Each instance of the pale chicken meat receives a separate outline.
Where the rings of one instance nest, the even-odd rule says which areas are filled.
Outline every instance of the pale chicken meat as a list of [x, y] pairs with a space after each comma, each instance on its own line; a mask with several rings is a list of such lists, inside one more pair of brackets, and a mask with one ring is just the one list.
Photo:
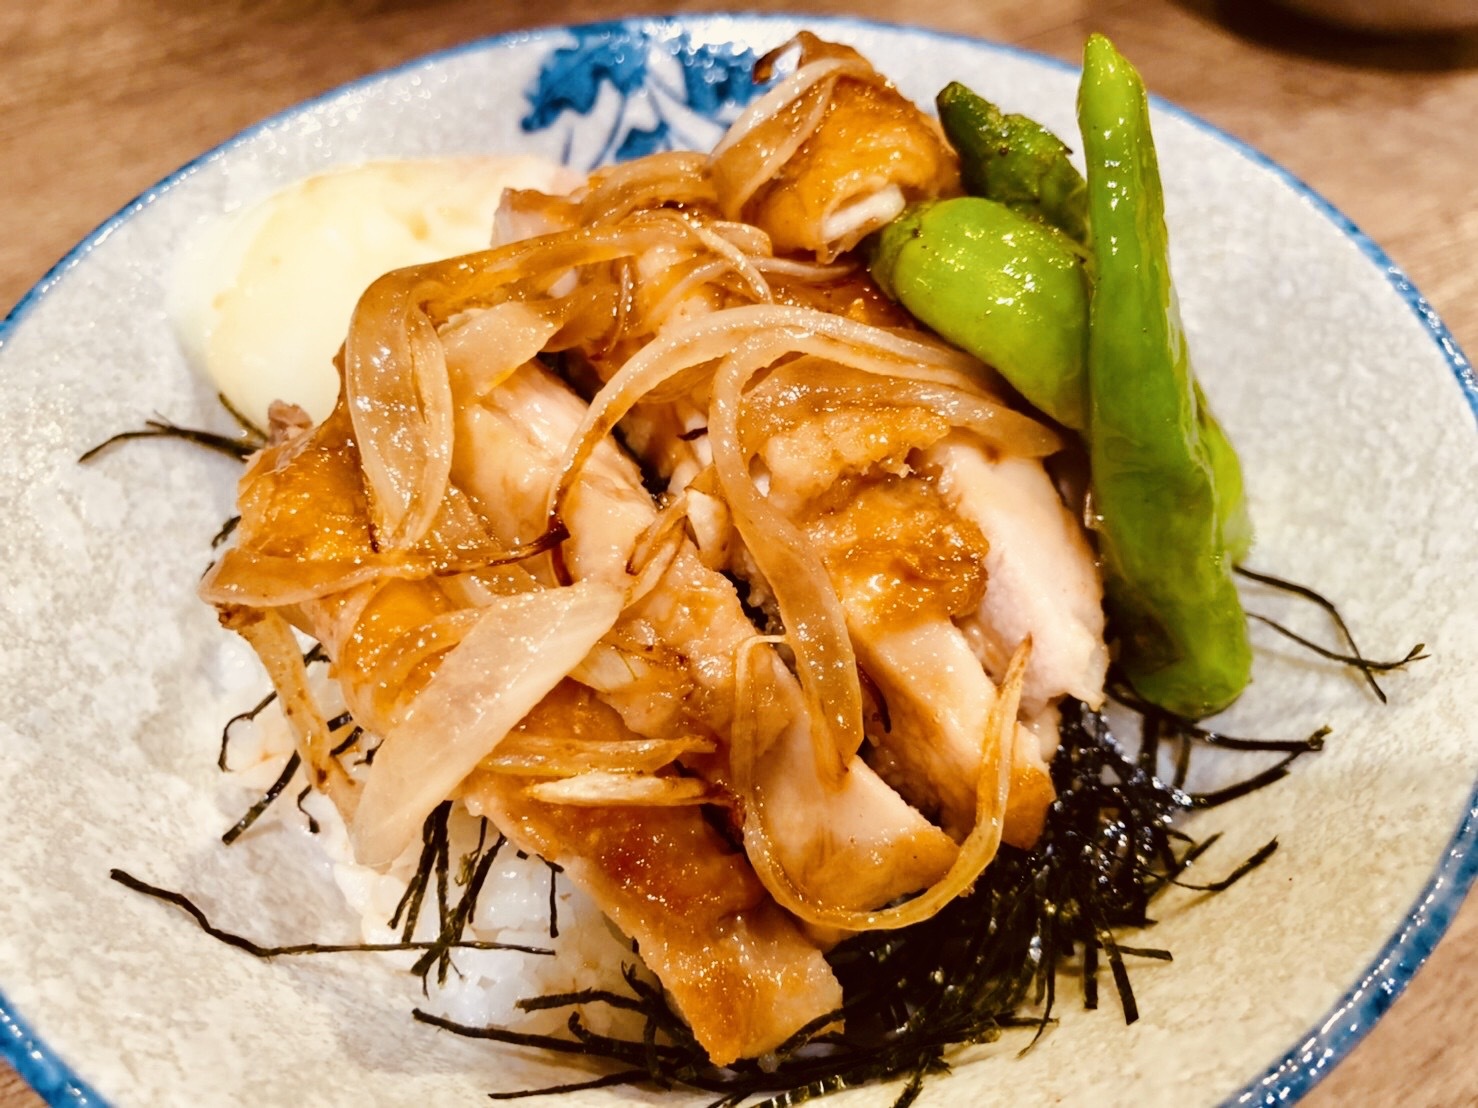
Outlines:
[[[793, 677], [770, 661], [787, 725], [767, 739], [785, 772], [765, 770], [766, 777], [786, 798], [775, 810], [797, 814], [789, 833], [780, 837], [789, 870], [810, 887], [850, 907], [870, 908], [932, 883], [953, 861], [953, 845], [858, 760], [838, 790], [818, 778], [811, 752], [810, 722]], [[636, 733], [655, 735], [689, 731], [725, 736], [731, 728], [735, 651], [755, 634], [729, 581], [703, 565], [690, 541], [682, 537], [658, 588], [626, 609], [603, 644], [620, 656], [616, 680], [595, 676], [601, 695]], [[576, 396], [546, 370], [527, 364], [463, 417], [497, 438], [499, 450], [480, 452], [477, 467], [453, 466], [460, 483], [479, 503], [496, 505], [503, 524], [528, 533], [542, 527], [548, 483], [585, 410]], [[629, 550], [657, 515], [633, 465], [608, 441], [599, 446], [571, 508], [566, 556], [580, 572], [617, 581], [626, 575], [626, 562], [609, 557], [612, 546]], [[600, 527], [583, 524], [584, 512], [599, 515]], [[448, 341], [455, 366], [456, 336]]]
[[[956, 620], [976, 617], [995, 583], [988, 572], [992, 546], [978, 522], [958, 512], [931, 476], [914, 470], [908, 461], [949, 435], [948, 423], [923, 408], [832, 409], [790, 433], [771, 436], [762, 453], [770, 480], [770, 498], [801, 524], [822, 555], [846, 613], [847, 625], [861, 662], [884, 700], [887, 726], [873, 732], [873, 764], [882, 776], [956, 839], [963, 839], [975, 822], [982, 733], [997, 693]], [[1054, 791], [1035, 736], [1021, 728], [1013, 755], [1013, 781], [1003, 838], [1014, 846], [1029, 847], [1038, 836]], [[756, 390], [756, 401], [779, 400], [788, 411], [806, 407], [804, 382], [847, 381], [854, 378], [840, 369], [803, 362], [783, 367]]]
[[1034, 647], [1023, 690], [1023, 711], [1032, 716], [1065, 695], [1096, 708], [1102, 704], [1108, 658], [1100, 576], [1082, 527], [1067, 508], [1050, 476], [1038, 460], [994, 457], [959, 435], [925, 451], [921, 465], [936, 474], [941, 492], [958, 513], [992, 537], [985, 567], [992, 583], [976, 611], [962, 620], [982, 661], [992, 673], [1001, 673], [1014, 643], [1030, 634]]

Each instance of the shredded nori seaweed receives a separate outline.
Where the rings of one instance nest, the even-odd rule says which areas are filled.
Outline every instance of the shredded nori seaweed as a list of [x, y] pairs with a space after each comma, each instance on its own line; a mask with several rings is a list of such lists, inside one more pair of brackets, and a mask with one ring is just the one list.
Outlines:
[[305, 785], [297, 795], [296, 804], [297, 809], [306, 819], [309, 832], [315, 835], [319, 833], [320, 827], [316, 818], [304, 806], [304, 802], [313, 790], [311, 785]]
[[[234, 437], [206, 430], [184, 427], [158, 414], [144, 421], [142, 429], [121, 432], [113, 435], [82, 453], [78, 459], [79, 464], [88, 462], [113, 445], [127, 441], [152, 438], [170, 438], [182, 440], [243, 461], [266, 445], [267, 437], [265, 432], [231, 405], [223, 394], [218, 394], [218, 400], [240, 427], [241, 433]], [[214, 545], [225, 537], [221, 534]]]
[[293, 752], [276, 779], [265, 792], [232, 827], [222, 834], [221, 841], [226, 845], [231, 845], [247, 830], [248, 830], [285, 789], [297, 772], [301, 763], [299, 755]]
[[[628, 966], [623, 973], [628, 991], [590, 990], [526, 998], [518, 1006], [525, 1011], [571, 1008], [564, 1036], [527, 1033], [504, 1027], [469, 1027], [416, 1008], [415, 1019], [463, 1035], [616, 1063], [623, 1068], [587, 1080], [545, 1088], [488, 1093], [494, 1101], [632, 1083], [717, 1092], [714, 1108], [764, 1097], [754, 1108], [783, 1108], [866, 1082], [903, 1080], [894, 1108], [913, 1104], [928, 1076], [949, 1071], [948, 1052], [961, 1045], [992, 1042], [1008, 1029], [1031, 1029], [1028, 1050], [1052, 1023], [1059, 974], [1080, 975], [1085, 1007], [1097, 1008], [1101, 973], [1106, 967], [1126, 1023], [1139, 1017], [1129, 973], [1131, 959], [1170, 961], [1168, 950], [1121, 943], [1123, 931], [1153, 926], [1148, 906], [1171, 885], [1208, 896], [1225, 890], [1270, 858], [1279, 845], [1273, 838], [1221, 878], [1195, 884], [1184, 877], [1220, 837], [1197, 841], [1173, 825], [1178, 815], [1227, 803], [1283, 778], [1298, 757], [1321, 750], [1330, 730], [1323, 726], [1300, 740], [1229, 736], [1151, 706], [1114, 674], [1109, 696], [1138, 718], [1137, 750], [1121, 742], [1104, 715], [1072, 700], [1062, 704], [1061, 742], [1051, 770], [1056, 796], [1041, 837], [1031, 852], [1004, 846], [974, 888], [931, 919], [907, 929], [854, 935], [827, 955], [845, 995], [842, 1008], [818, 1018], [769, 1055], [717, 1068], [663, 995]], [[476, 845], [461, 857], [453, 876], [449, 800], [426, 817], [418, 865], [388, 924], [401, 930], [399, 944], [262, 946], [215, 929], [189, 901], [114, 871], [114, 880], [184, 907], [208, 933], [259, 956], [345, 950], [419, 950], [415, 969], [428, 991], [432, 969], [444, 984], [457, 948], [508, 949], [503, 944], [461, 941], [505, 837], [480, 820]], [[1350, 651], [1332, 651], [1272, 625], [1321, 656], [1357, 668], [1383, 703], [1386, 698], [1372, 676], [1425, 657], [1419, 645], [1395, 663], [1365, 658], [1333, 605], [1311, 590], [1246, 570], [1239, 573], [1314, 601], [1331, 614]], [[1202, 793], [1185, 788], [1193, 748], [1280, 753], [1280, 760], [1234, 784]], [[643, 1032], [630, 1039], [595, 1033], [580, 1014], [585, 1005], [607, 1005], [640, 1014]], [[231, 842], [282, 792], [298, 766], [295, 754], [271, 789], [226, 836]], [[364, 734], [347, 713], [329, 722], [332, 730], [350, 729], [334, 756], [356, 748]], [[412, 942], [433, 886], [436, 910], [434, 938]], [[556, 864], [549, 866], [549, 935], [558, 937]], [[222, 768], [231, 725], [264, 710], [272, 696], [229, 721], [222, 737]], [[304, 662], [323, 660], [316, 647]]]
[[[1197, 885], [1181, 879], [1215, 839], [1199, 844], [1172, 825], [1175, 817], [1229, 793], [1194, 794], [1158, 775], [1159, 751], [1172, 743], [1229, 745], [1220, 735], [1159, 712], [1142, 716], [1141, 755], [1130, 756], [1102, 715], [1070, 700], [1063, 707], [1062, 742], [1051, 770], [1057, 794], [1038, 845], [1029, 852], [1005, 846], [973, 890], [924, 923], [898, 931], [858, 934], [827, 955], [846, 997], [842, 1009], [821, 1017], [770, 1056], [716, 1068], [659, 991], [627, 969], [628, 994], [597, 990], [530, 998], [519, 1004], [525, 1010], [571, 1007], [568, 1036], [535, 1035], [500, 1027], [469, 1027], [417, 1009], [416, 1019], [459, 1034], [608, 1060], [625, 1067], [602, 1082], [644, 1081], [665, 1088], [684, 1086], [721, 1094], [720, 1105], [768, 1094], [763, 1106], [779, 1108], [865, 1082], [904, 1079], [896, 1105], [912, 1104], [927, 1076], [949, 1070], [946, 1053], [959, 1045], [994, 1041], [1008, 1028], [1032, 1028], [1038, 1036], [1052, 1021], [1058, 975], [1072, 968], [1081, 975], [1086, 1006], [1097, 1007], [1100, 969], [1105, 964], [1127, 1023], [1139, 1017], [1127, 965], [1132, 959], [1169, 961], [1169, 951], [1120, 943], [1123, 929], [1150, 927], [1149, 904], [1171, 884], [1208, 894], [1223, 890], [1271, 857], [1278, 843], [1272, 839], [1224, 878]], [[642, 1036], [626, 1040], [591, 1032], [577, 1009], [591, 1003], [635, 1010], [645, 1018]], [[1319, 749], [1323, 735], [1306, 740], [1234, 740], [1237, 749], [1272, 750], [1291, 758]], [[490, 1093], [499, 1100], [537, 1094], [540, 1089]], [[1249, 779], [1248, 790], [1272, 779], [1266, 770]]]
[[[262, 959], [309, 954], [430, 950], [435, 944], [427, 942], [368, 943], [303, 943], [275, 946], [267, 946], [215, 926], [201, 909], [183, 894], [147, 883], [117, 867], [108, 872], [111, 879], [131, 890], [176, 906], [188, 914], [205, 933], [222, 942]], [[450, 944], [456, 948], [507, 951], [551, 957], [555, 952], [548, 948], [496, 942], [467, 940]]]
[[[468, 946], [461, 937], [474, 916], [481, 894], [494, 862], [507, 840], [485, 817], [479, 820], [477, 841], [473, 848], [461, 857], [455, 882], [463, 889], [454, 902], [451, 898], [453, 880], [450, 869], [450, 831], [451, 801], [444, 801], [423, 822], [422, 848], [415, 871], [388, 923], [391, 928], [399, 927], [402, 940], [408, 942], [415, 933], [422, 914], [426, 894], [434, 882], [437, 902], [436, 936], [421, 947], [425, 952], [411, 969], [423, 979], [423, 988], [429, 989], [429, 975], [434, 966], [438, 984], [444, 984], [450, 970], [455, 969], [449, 956], [453, 949]], [[496, 838], [489, 844], [489, 830], [494, 831]]]
[[1323, 647], [1296, 633], [1268, 617], [1255, 613], [1248, 613], [1248, 617], [1267, 626], [1297, 644], [1326, 659], [1339, 662], [1359, 671], [1378, 700], [1384, 704], [1388, 697], [1375, 679], [1375, 674], [1399, 669], [1410, 663], [1427, 658], [1424, 642], [1416, 644], [1401, 659], [1389, 661], [1373, 661], [1364, 657], [1344, 619], [1334, 603], [1310, 587], [1238, 565], [1234, 571], [1243, 577], [1307, 600], [1324, 610], [1331, 618], [1349, 648], [1349, 653]]
[[[231, 845], [260, 818], [290, 783], [301, 763], [300, 757], [295, 751], [288, 759], [279, 775], [267, 790], [221, 838], [224, 845]], [[221, 771], [228, 771], [228, 752], [232, 727], [237, 723], [254, 720], [277, 699], [276, 692], [268, 694], [253, 707], [230, 718], [222, 729], [217, 765]], [[327, 655], [320, 644], [314, 644], [303, 656], [304, 666], [327, 661]], [[338, 754], [352, 745], [361, 732], [356, 726], [350, 738], [330, 753]], [[353, 721], [345, 714], [330, 724], [330, 730], [336, 730], [340, 724], [346, 725]], [[311, 832], [317, 833], [317, 822], [305, 811]], [[303, 795], [298, 797], [298, 807], [301, 812]]]
[[[1102, 715], [1073, 700], [1062, 704], [1061, 744], [1050, 769], [1057, 794], [1041, 837], [1031, 852], [1004, 846], [973, 889], [930, 919], [903, 930], [855, 935], [827, 954], [845, 995], [842, 1008], [817, 1018], [769, 1055], [717, 1068], [663, 995], [628, 966], [623, 974], [629, 993], [594, 990], [526, 998], [518, 1006], [525, 1011], [571, 1008], [565, 1037], [465, 1025], [416, 1009], [416, 1020], [463, 1035], [619, 1063], [624, 1069], [569, 1084], [487, 1094], [497, 1101], [636, 1083], [720, 1093], [710, 1108], [730, 1108], [752, 1097], [766, 1097], [753, 1108], [782, 1108], [867, 1082], [903, 1080], [894, 1108], [914, 1104], [927, 1076], [948, 1071], [947, 1052], [961, 1045], [992, 1042], [1010, 1028], [1034, 1029], [1028, 1050], [1052, 1022], [1059, 974], [1080, 974], [1085, 1007], [1097, 1008], [1104, 960], [1127, 1024], [1139, 1017], [1127, 966], [1130, 959], [1171, 960], [1168, 950], [1122, 944], [1121, 932], [1153, 926], [1149, 903], [1170, 885], [1208, 895], [1223, 891], [1269, 859], [1279, 845], [1273, 838], [1223, 877], [1201, 884], [1183, 879], [1220, 836], [1197, 841], [1173, 825], [1177, 815], [1230, 802], [1283, 777], [1295, 759], [1322, 748], [1328, 727], [1301, 739], [1248, 739], [1221, 734], [1143, 703], [1123, 681], [1113, 681], [1109, 693], [1140, 718], [1138, 750], [1131, 756]], [[388, 924], [401, 930], [399, 943], [263, 945], [215, 927], [190, 899], [113, 869], [112, 880], [183, 909], [207, 934], [258, 957], [356, 951], [420, 950], [414, 969], [428, 989], [432, 969], [444, 984], [456, 949], [491, 949], [550, 955], [550, 949], [462, 939], [505, 838], [481, 819], [476, 843], [451, 874], [450, 802], [443, 802], [425, 820], [418, 866]], [[1308, 600], [1329, 614], [1349, 651], [1322, 646], [1264, 615], [1248, 615], [1318, 656], [1356, 668], [1382, 704], [1387, 697], [1374, 677], [1426, 657], [1421, 643], [1393, 662], [1366, 659], [1334, 604], [1308, 587], [1239, 566], [1240, 576]], [[121, 440], [178, 438], [243, 460], [266, 444], [266, 435], [221, 398], [243, 433], [239, 438], [182, 427], [160, 416], [104, 441], [80, 456], [83, 463]], [[1192, 749], [1197, 746], [1283, 754], [1278, 762], [1232, 785], [1204, 793], [1185, 789]], [[644, 1022], [639, 1039], [597, 1034], [586, 1025], [579, 1009], [596, 1003], [637, 1012]], [[232, 843], [284, 792], [300, 765], [293, 753], [272, 786], [222, 838]], [[555, 519], [528, 553], [550, 548], [563, 581], [561, 520]], [[346, 713], [330, 723], [331, 730], [351, 729], [331, 753], [338, 757], [359, 745], [364, 733]], [[224, 771], [232, 725], [254, 718], [276, 698], [272, 693], [223, 728], [218, 762]], [[433, 883], [437, 913], [434, 938], [412, 941]], [[557, 938], [556, 865], [549, 862], [549, 935]], [[211, 542], [219, 547], [240, 521], [233, 516]], [[304, 658], [305, 664], [325, 659], [316, 645]], [[359, 762], [370, 763], [376, 747], [364, 751]], [[874, 697], [886, 729], [886, 705]]]

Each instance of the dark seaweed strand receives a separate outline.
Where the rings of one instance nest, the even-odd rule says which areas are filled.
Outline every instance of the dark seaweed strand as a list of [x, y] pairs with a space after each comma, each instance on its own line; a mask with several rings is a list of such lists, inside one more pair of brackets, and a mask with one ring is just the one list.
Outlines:
[[216, 549], [229, 539], [241, 521], [241, 515], [233, 515], [226, 520], [210, 541], [211, 548]]
[[[232, 728], [239, 723], [254, 720], [270, 705], [277, 699], [276, 691], [271, 691], [252, 707], [231, 717], [223, 726], [218, 755], [218, 769], [224, 772], [228, 771], [228, 750]], [[327, 655], [320, 644], [314, 644], [303, 656], [304, 666], [327, 661]], [[330, 731], [336, 730], [335, 722], [329, 724]]]
[[[259, 819], [288, 785], [302, 761], [294, 750], [279, 774], [259, 800], [220, 838], [224, 845], [231, 845]], [[297, 808], [307, 819], [307, 830], [314, 835], [318, 835], [318, 821], [303, 806], [303, 802], [314, 787], [307, 784], [297, 796]], [[276, 698], [276, 693], [269, 693], [265, 700], [250, 711], [232, 717], [231, 722], [253, 718]], [[358, 742], [362, 732], [357, 726], [342, 743], [330, 751], [331, 755], [342, 753]], [[220, 741], [220, 761], [225, 762], [226, 754], [226, 734], [222, 733]], [[335, 724], [329, 724], [330, 731], [338, 730]], [[346, 720], [347, 714], [340, 718]]]
[[257, 443], [258, 447], [264, 447], [268, 442], [268, 433], [237, 408], [224, 393], [217, 392], [217, 400], [237, 424], [240, 428], [244, 437]]
[[170, 438], [182, 440], [243, 461], [261, 448], [261, 443], [245, 436], [234, 437], [199, 429], [182, 427], [161, 416], [145, 420], [143, 429], [122, 432], [113, 435], [82, 453], [77, 460], [85, 464], [113, 445], [127, 441], [152, 438]]
[[[350, 728], [348, 735], [330, 751], [330, 757], [338, 757], [357, 746], [364, 733], [362, 728], [356, 725]], [[339, 730], [340, 726], [330, 723], [330, 731]]]
[[1321, 657], [1352, 667], [1360, 671], [1381, 703], [1387, 703], [1387, 696], [1375, 679], [1374, 674], [1398, 669], [1412, 662], [1426, 659], [1424, 642], [1414, 645], [1402, 659], [1390, 661], [1372, 661], [1355, 654], [1345, 654], [1320, 645], [1302, 636], [1270, 618], [1254, 612], [1248, 612], [1248, 618], [1264, 624], [1279, 634]]
[[264, 696], [254, 707], [231, 717], [223, 727], [218, 756], [218, 768], [223, 772], [228, 771], [228, 749], [232, 727], [238, 723], [253, 720], [272, 703], [276, 700], [278, 694], [274, 691]]
[[[452, 909], [449, 900], [451, 889], [450, 854], [450, 841], [447, 821], [443, 819], [433, 859], [437, 905], [438, 934], [444, 934], [448, 927]], [[449, 802], [442, 802], [448, 805], [448, 819], [449, 817]]]
[[[595, 1034], [574, 1013], [566, 1036], [532, 1035], [499, 1027], [469, 1027], [418, 1011], [415, 1018], [459, 1034], [605, 1059], [659, 1087], [686, 1086], [721, 1094], [715, 1104], [735, 1104], [754, 1096], [770, 1095], [758, 1108], [782, 1108], [871, 1081], [902, 1079], [898, 1104], [911, 1104], [927, 1075], [948, 1070], [947, 1053], [958, 1044], [992, 1042], [1010, 1028], [1032, 1028], [1038, 1036], [1052, 1023], [1056, 978], [1078, 959], [1086, 997], [1097, 1001], [1099, 970], [1107, 968], [1126, 1021], [1138, 1018], [1129, 965], [1136, 959], [1168, 961], [1169, 951], [1119, 942], [1121, 931], [1150, 925], [1149, 901], [1173, 882], [1209, 894], [1223, 890], [1265, 862], [1277, 845], [1270, 842], [1220, 880], [1192, 886], [1181, 878], [1215, 839], [1197, 842], [1172, 825], [1172, 818], [1223, 794], [1191, 794], [1159, 777], [1159, 768], [1126, 753], [1101, 715], [1071, 701], [1063, 708], [1062, 745], [1051, 769], [1057, 794], [1039, 844], [1029, 853], [1005, 846], [975, 887], [932, 919], [901, 931], [858, 934], [827, 955], [847, 998], [841, 1010], [820, 1018], [767, 1058], [716, 1068], [661, 995], [630, 970], [626, 975], [630, 997], [603, 991], [556, 994], [522, 1001], [525, 1011], [605, 1003], [636, 1011], [646, 1017], [641, 1037], [623, 1039]], [[1204, 728], [1162, 714], [1145, 724], [1159, 740], [1162, 757], [1180, 753], [1172, 743], [1215, 745]], [[1318, 748], [1321, 735], [1307, 740], [1239, 740], [1253, 749], [1277, 749], [1291, 758]], [[1233, 789], [1246, 792], [1272, 779], [1266, 770]]]
[[[425, 985], [432, 967], [436, 967], [438, 984], [443, 984], [452, 965], [450, 957], [451, 950], [462, 945], [461, 936], [473, 917], [483, 886], [506, 839], [500, 832], [490, 847], [485, 844], [490, 823], [484, 818], [480, 824], [478, 844], [462, 860], [463, 891], [455, 905], [441, 914], [441, 930], [412, 968], [412, 972], [421, 976]], [[439, 878], [438, 889], [440, 894], [445, 886], [443, 878]]]
[[[268, 444], [268, 434], [233, 405], [223, 393], [217, 393], [217, 399], [240, 429], [241, 435], [234, 437], [208, 431], [183, 427], [157, 413], [154, 417], [145, 421], [143, 429], [123, 432], [112, 436], [83, 453], [78, 459], [79, 464], [87, 462], [112, 445], [126, 441], [149, 438], [177, 438], [243, 460]], [[212, 545], [217, 545], [235, 524], [228, 524]]]
[[276, 780], [269, 787], [260, 799], [256, 801], [234, 825], [221, 835], [221, 841], [226, 845], [232, 845], [244, 832], [248, 830], [277, 798], [291, 781], [300, 766], [300, 757], [295, 751], [290, 756]]
[[387, 925], [391, 928], [401, 927], [402, 941], [409, 941], [414, 933], [427, 887], [435, 875], [435, 866], [439, 842], [444, 842], [447, 834], [447, 822], [451, 808], [451, 801], [445, 801], [431, 812], [423, 823], [422, 836], [422, 850], [415, 870]]
[[562, 867], [546, 860], [544, 863], [549, 870], [548, 913], [549, 917], [548, 932], [550, 938], [555, 939], [559, 936], [558, 923], [558, 909], [556, 895], [556, 879], [558, 874], [563, 872]]
[[632, 1084], [648, 1076], [644, 1070], [626, 1070], [607, 1074], [584, 1081], [548, 1086], [543, 1088], [501, 1093], [487, 1093], [488, 1099], [496, 1101], [514, 1100], [549, 1095], [558, 1095], [580, 1091]]
[[304, 801], [312, 791], [312, 786], [304, 786], [297, 796], [296, 801], [296, 806], [299, 811], [306, 819], [309, 832], [315, 835], [319, 833], [320, 827], [315, 817], [304, 806]]
[[1381, 703], [1386, 703], [1387, 697], [1373, 676], [1378, 672], [1387, 672], [1426, 657], [1424, 644], [1416, 644], [1400, 662], [1374, 662], [1364, 657], [1352, 633], [1335, 604], [1310, 587], [1272, 575], [1252, 570], [1244, 566], [1235, 566], [1234, 571], [1243, 577], [1300, 597], [1318, 606], [1331, 617], [1350, 651], [1348, 655], [1327, 649], [1297, 635], [1275, 622], [1257, 614], [1249, 613], [1249, 617], [1265, 624], [1291, 640], [1323, 657], [1348, 665], [1360, 671], [1365, 680]]
[[[112, 868], [109, 874], [111, 879], [131, 890], [176, 906], [191, 916], [203, 932], [215, 939], [259, 958], [268, 959], [281, 956], [333, 953], [409, 951], [425, 950], [433, 944], [421, 942], [333, 944], [319, 943], [305, 943], [277, 946], [268, 946], [216, 927], [190, 899], [182, 894], [147, 883], [118, 868]], [[552, 957], [554, 951], [547, 948], [487, 941], [464, 941], [454, 945], [464, 949], [497, 950]]]

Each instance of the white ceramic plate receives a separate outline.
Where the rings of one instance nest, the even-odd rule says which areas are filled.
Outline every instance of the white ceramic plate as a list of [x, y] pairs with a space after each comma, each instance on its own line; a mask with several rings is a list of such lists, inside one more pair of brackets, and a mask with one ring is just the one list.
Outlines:
[[[9, 517], [1, 531], [0, 689], [6, 706], [0, 730], [0, 987], [0, 1052], [55, 1104], [482, 1104], [484, 1092], [557, 1078], [538, 1063], [411, 1023], [416, 985], [370, 956], [261, 963], [206, 938], [177, 913], [108, 882], [111, 865], [192, 893], [225, 924], [264, 939], [344, 938], [352, 928], [308, 837], [275, 820], [229, 853], [215, 842], [246, 796], [213, 768], [219, 725], [263, 687], [193, 592], [214, 529], [230, 513], [235, 467], [179, 444], [150, 444], [77, 466], [80, 450], [158, 410], [186, 424], [221, 423], [210, 389], [184, 363], [162, 308], [172, 258], [207, 218], [317, 169], [373, 157], [529, 149], [583, 164], [666, 141], [708, 144], [737, 105], [747, 60], [794, 31], [792, 19], [715, 16], [520, 33], [455, 50], [358, 83], [262, 124], [168, 178], [88, 237], [0, 326], [0, 482]], [[1374, 653], [1427, 641], [1434, 657], [1388, 682], [1393, 704], [1380, 709], [1358, 682], [1259, 633], [1256, 684], [1233, 721], [1239, 731], [1292, 737], [1326, 721], [1335, 728], [1328, 749], [1278, 785], [1197, 822], [1228, 833], [1216, 857], [1227, 867], [1275, 833], [1283, 845], [1270, 863], [1220, 898], [1165, 900], [1153, 941], [1176, 952], [1175, 963], [1142, 965], [1134, 978], [1143, 1019], [1127, 1028], [1112, 1008], [1086, 1014], [1064, 998], [1061, 1024], [1023, 1059], [1012, 1039], [962, 1055], [955, 1075], [929, 1086], [926, 1104], [978, 1104], [994, 1089], [1030, 1103], [1281, 1103], [1303, 1091], [1360, 1037], [1430, 951], [1472, 879], [1478, 735], [1464, 678], [1478, 649], [1478, 459], [1473, 375], [1445, 329], [1382, 253], [1327, 204], [1264, 158], [1163, 104], [1155, 116], [1185, 318], [1208, 392], [1243, 453], [1260, 537], [1254, 563], [1332, 594]], [[1071, 136], [1075, 78], [1062, 64], [988, 44], [897, 27], [814, 19], [808, 25], [859, 47], [919, 100], [955, 77]], [[1255, 603], [1320, 635], [1329, 629], [1273, 597]], [[863, 1090], [835, 1103], [886, 1103], [892, 1091]], [[589, 1101], [664, 1099], [626, 1090]]]

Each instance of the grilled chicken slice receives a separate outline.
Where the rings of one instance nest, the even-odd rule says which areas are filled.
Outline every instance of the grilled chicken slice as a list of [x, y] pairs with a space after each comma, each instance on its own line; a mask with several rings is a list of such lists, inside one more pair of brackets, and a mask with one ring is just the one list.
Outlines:
[[908, 202], [959, 192], [958, 161], [935, 122], [911, 103], [854, 50], [801, 33], [795, 41], [800, 49], [795, 72], [757, 103], [715, 151], [712, 165], [720, 203], [730, 218], [742, 218], [768, 232], [778, 252], [803, 252], [828, 262], [901, 213]]
[[[625, 610], [604, 643], [606, 658], [596, 657], [582, 674], [636, 733], [650, 735], [692, 732], [726, 737], [732, 724], [735, 652], [755, 635], [730, 582], [703, 564], [691, 542], [681, 535], [660, 586]], [[787, 796], [795, 817], [781, 849], [788, 868], [848, 907], [873, 907], [928, 885], [947, 869], [954, 856], [953, 844], [858, 760], [839, 790], [820, 779], [811, 752], [811, 725], [795, 678], [779, 666], [774, 683], [789, 724], [769, 739], [788, 767], [771, 782]], [[500, 525], [526, 537], [543, 527], [547, 489], [584, 412], [582, 401], [548, 371], [529, 363], [459, 416], [458, 441], [497, 443], [496, 449], [471, 450], [454, 458], [453, 479], [477, 501], [496, 509]], [[614, 583], [628, 581], [626, 551], [632, 550], [657, 514], [634, 466], [611, 442], [599, 445], [569, 509], [566, 557], [574, 572]], [[454, 373], [464, 351], [454, 332], [446, 337], [448, 364]], [[722, 762], [698, 768], [722, 778]]]
[[742, 853], [736, 853], [696, 808], [588, 807], [544, 804], [527, 796], [520, 778], [478, 773], [462, 793], [470, 812], [489, 817], [516, 846], [562, 866], [568, 879], [591, 895], [621, 931], [636, 941], [643, 961], [658, 977], [674, 1005], [717, 1066], [771, 1051], [810, 1021], [841, 1006], [841, 989], [820, 951], [761, 887]]
[[961, 621], [983, 663], [992, 674], [1000, 674], [1015, 644], [1030, 634], [1034, 646], [1023, 689], [1023, 713], [1034, 716], [1064, 694], [1096, 708], [1102, 704], [1107, 663], [1101, 581], [1082, 527], [1065, 506], [1045, 468], [1037, 460], [992, 457], [964, 436], [954, 435], [923, 453], [921, 466], [935, 474], [946, 501], [991, 539], [985, 566], [990, 582], [977, 610]]
[[608, 751], [627, 746], [637, 762], [648, 743], [623, 725], [618, 715], [578, 684], [567, 680], [542, 702], [489, 762], [466, 780], [459, 794], [471, 814], [487, 816], [516, 846], [562, 866], [569, 879], [592, 896], [623, 933], [635, 940], [645, 964], [659, 977], [673, 1003], [717, 1065], [771, 1051], [804, 1024], [840, 1006], [841, 990], [818, 948], [766, 894], [744, 858], [696, 807], [651, 807], [549, 804], [534, 797], [526, 785], [536, 772], [505, 772], [529, 752], [529, 740], [536, 735], [570, 735]]

